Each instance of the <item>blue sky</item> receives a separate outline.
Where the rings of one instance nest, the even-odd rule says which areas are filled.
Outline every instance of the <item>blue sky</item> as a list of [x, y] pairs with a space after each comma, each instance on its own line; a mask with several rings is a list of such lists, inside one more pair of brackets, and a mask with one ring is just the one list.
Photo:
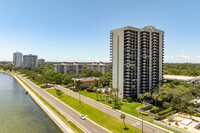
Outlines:
[[18, 51], [22, 52], [24, 54], [34, 54], [49, 61], [109, 61], [109, 32], [110, 30], [126, 26], [132, 26], [140, 28], [145, 26], [152, 25], [157, 28], [165, 31], [165, 62], [193, 62], [200, 63], [200, 47], [199, 43], [200, 35], [200, 7], [199, 9], [200, 1], [198, 0], [118, 0], [0, 0], [0, 60], [12, 60], [12, 53]]

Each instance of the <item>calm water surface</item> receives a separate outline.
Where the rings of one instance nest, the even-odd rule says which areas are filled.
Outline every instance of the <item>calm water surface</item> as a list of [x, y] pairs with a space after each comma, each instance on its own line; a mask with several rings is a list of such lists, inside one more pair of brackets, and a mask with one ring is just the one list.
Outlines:
[[40, 109], [37, 105], [30, 97], [30, 96], [25, 94], [23, 89], [14, 78], [8, 75], [0, 73], [0, 133], [59, 133], [61, 132], [45, 113]]

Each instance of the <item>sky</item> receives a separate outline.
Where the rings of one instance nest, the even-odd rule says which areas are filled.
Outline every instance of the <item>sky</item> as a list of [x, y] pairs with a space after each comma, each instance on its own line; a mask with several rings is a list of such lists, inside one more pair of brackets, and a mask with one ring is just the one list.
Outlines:
[[24, 55], [29, 54], [34, 54], [49, 61], [78, 61], [82, 62], [97, 61], [109, 62], [109, 48], [110, 30], [122, 27], [129, 26], [140, 28], [151, 25], [165, 32], [164, 51], [164, 61], [172, 63], [181, 63], [185, 62], [200, 63], [200, 11], [200, 0], [0, 0], [0, 61], [5, 60], [12, 61], [13, 53], [17, 51], [22, 52]]

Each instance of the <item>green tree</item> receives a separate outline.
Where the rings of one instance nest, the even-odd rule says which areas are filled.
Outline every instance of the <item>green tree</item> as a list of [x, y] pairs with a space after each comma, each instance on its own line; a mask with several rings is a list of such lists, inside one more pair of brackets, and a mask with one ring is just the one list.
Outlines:
[[72, 82], [68, 84], [69, 89], [70, 88], [75, 86], [76, 85]]
[[157, 92], [154, 92], [152, 95], [152, 97], [155, 101], [155, 107], [159, 96]]
[[118, 103], [118, 95], [119, 89], [117, 88], [112, 88], [112, 91], [114, 95], [114, 101], [115, 105], [114, 108], [117, 108], [119, 106]]
[[126, 99], [129, 103], [130, 101], [131, 103], [132, 99], [131, 97], [127, 97]]
[[148, 92], [146, 92], [145, 91], [144, 96], [146, 99], [147, 102], [147, 98], [148, 98], [152, 95]]
[[138, 96], [138, 100], [139, 98], [142, 104], [144, 97], [144, 95], [143, 94], [139, 94]]
[[53, 82], [56, 84], [62, 84], [63, 76], [63, 74], [57, 73], [57, 74], [53, 76]]
[[74, 83], [74, 84], [76, 88], [77, 91], [78, 89], [79, 95], [79, 102], [81, 106], [81, 97], [80, 92], [81, 88], [81, 84], [80, 80], [79, 80]]
[[109, 88], [110, 87], [106, 86], [104, 92], [107, 96], [109, 92], [109, 90], [108, 92]]
[[57, 94], [59, 98], [61, 98], [63, 93], [61, 90], [57, 89], [56, 90], [56, 94]]
[[104, 74], [101, 78], [103, 86], [109, 86], [110, 80], [110, 72], [108, 72]]
[[195, 110], [195, 107], [191, 106], [188, 106], [187, 109], [190, 115], [190, 119], [192, 119], [192, 114]]

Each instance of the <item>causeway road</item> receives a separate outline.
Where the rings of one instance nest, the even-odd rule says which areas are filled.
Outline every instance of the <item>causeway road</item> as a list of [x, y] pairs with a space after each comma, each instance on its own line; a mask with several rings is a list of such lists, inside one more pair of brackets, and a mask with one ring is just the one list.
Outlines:
[[70, 120], [81, 129], [85, 132], [88, 133], [109, 133], [110, 131], [93, 122], [87, 118], [84, 120], [80, 119], [80, 113], [76, 111], [70, 107], [50, 94], [49, 94], [43, 89], [42, 89], [29, 80], [24, 77], [20, 75], [16, 75], [20, 78], [27, 84], [37, 93], [42, 97], [49, 103], [53, 106], [62, 114], [67, 118]]

